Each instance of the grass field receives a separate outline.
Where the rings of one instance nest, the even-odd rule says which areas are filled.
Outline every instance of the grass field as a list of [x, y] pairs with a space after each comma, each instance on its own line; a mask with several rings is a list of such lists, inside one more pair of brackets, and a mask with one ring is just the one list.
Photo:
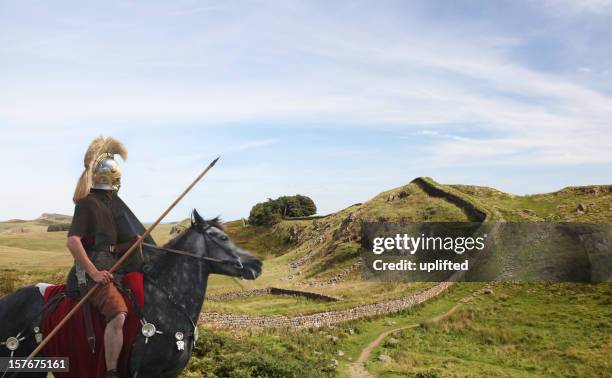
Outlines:
[[[537, 376], [566, 376], [583, 377], [608, 375], [612, 368], [609, 357], [612, 351], [612, 287], [608, 284], [499, 284], [492, 286], [493, 295], [483, 295], [467, 304], [448, 318], [436, 323], [425, 322], [422, 327], [402, 331], [396, 337], [401, 342], [393, 346], [386, 345], [377, 349], [367, 367], [378, 377], [403, 377], [410, 376], [435, 377], [460, 376], [514, 377]], [[458, 297], [468, 284], [460, 284], [450, 296]], [[389, 355], [393, 360], [389, 362], [381, 362], [376, 358], [381, 354]], [[426, 307], [430, 312], [435, 304]]]
[[216, 302], [211, 301], [205, 302], [205, 310], [211, 312], [227, 312], [257, 315], [275, 315], [279, 314], [290, 315], [308, 314], [318, 312], [338, 310], [349, 308], [364, 304], [411, 295], [432, 284], [425, 283], [394, 284], [375, 282], [353, 282], [328, 287], [308, 290], [332, 296], [341, 295], [342, 300], [334, 302], [321, 301], [299, 297], [280, 295], [264, 295], [251, 298], [242, 298], [229, 301]]
[[[543, 376], [606, 377], [611, 369], [609, 358], [612, 349], [612, 290], [609, 284], [491, 284], [492, 294], [483, 294], [484, 283], [458, 283], [442, 296], [422, 306], [396, 314], [350, 322], [310, 331], [274, 330], [256, 332], [242, 331], [202, 330], [208, 340], [202, 343], [183, 376], [188, 377], [204, 376], [221, 377], [223, 372], [246, 370], [250, 372], [235, 376], [255, 377], [260, 376], [313, 377], [336, 376], [348, 378], [347, 368], [358, 356], [365, 346], [383, 332], [413, 324], [421, 324], [417, 328], [401, 331], [391, 336], [400, 341], [397, 345], [383, 344], [375, 349], [366, 367], [376, 377], [519, 377]], [[476, 293], [480, 293], [451, 316], [436, 323], [429, 320], [446, 312], [462, 300]], [[382, 362], [377, 359], [380, 354], [391, 356], [392, 362]]]

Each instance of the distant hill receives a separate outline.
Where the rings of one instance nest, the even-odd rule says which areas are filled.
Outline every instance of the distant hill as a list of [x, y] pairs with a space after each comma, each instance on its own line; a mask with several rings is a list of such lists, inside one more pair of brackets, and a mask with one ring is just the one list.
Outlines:
[[28, 223], [40, 225], [58, 224], [71, 223], [72, 219], [72, 216], [60, 214], [52, 213], [43, 213], [37, 218], [32, 220], [16, 219], [11, 219], [7, 221], [1, 222], [0, 223]]
[[60, 224], [71, 223], [72, 219], [72, 216], [65, 215], [52, 213], [43, 213], [41, 216], [34, 220], [34, 222], [36, 222], [40, 224], [47, 224], [45, 225], [54, 224]]
[[51, 213], [43, 213], [38, 218], [31, 220], [16, 219], [0, 222], [0, 233], [9, 234], [29, 234], [33, 232], [37, 232], [42, 231], [46, 232], [49, 226], [64, 226], [70, 224], [72, 220], [72, 217], [67, 215]]

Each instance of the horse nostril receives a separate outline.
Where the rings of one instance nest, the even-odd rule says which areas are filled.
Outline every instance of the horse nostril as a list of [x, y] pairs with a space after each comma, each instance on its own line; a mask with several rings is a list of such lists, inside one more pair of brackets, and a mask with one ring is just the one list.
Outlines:
[[237, 265], [238, 269], [243, 269], [243, 265], [240, 259], [237, 260]]

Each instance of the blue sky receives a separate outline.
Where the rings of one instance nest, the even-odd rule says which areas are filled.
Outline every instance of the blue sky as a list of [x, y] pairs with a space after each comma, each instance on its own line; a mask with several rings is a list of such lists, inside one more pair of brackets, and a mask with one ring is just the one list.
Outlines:
[[0, 219], [37, 217], [42, 212], [72, 213], [71, 193], [82, 168], [82, 156], [90, 140], [101, 134], [117, 137], [127, 145], [130, 155], [125, 165], [121, 194], [142, 219], [151, 221], [214, 156], [223, 158], [201, 185], [168, 218], [183, 219], [194, 206], [207, 216], [222, 215], [226, 220], [246, 216], [254, 203], [270, 197], [298, 193], [312, 196], [322, 213], [332, 212], [425, 174], [441, 182], [484, 185], [519, 194], [553, 191], [569, 185], [612, 184], [612, 0], [506, 1], [238, 1], [234, 2], [166, 1], [33, 2], [0, 0], [0, 146], [5, 164], [1, 188]]

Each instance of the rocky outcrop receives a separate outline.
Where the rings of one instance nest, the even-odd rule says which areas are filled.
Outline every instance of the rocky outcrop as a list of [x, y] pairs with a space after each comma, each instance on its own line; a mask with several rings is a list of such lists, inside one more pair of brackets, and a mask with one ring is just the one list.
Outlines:
[[305, 282], [301, 283], [310, 287], [320, 287], [331, 286], [336, 284], [340, 282], [347, 276], [354, 271], [358, 269], [363, 266], [363, 262], [360, 260], [343, 269], [336, 275], [328, 279], [321, 281], [317, 281]]
[[588, 186], [581, 186], [567, 187], [553, 193], [558, 195], [563, 194], [567, 194], [590, 195], [599, 195], [608, 193], [612, 193], [612, 185], [592, 185]]

